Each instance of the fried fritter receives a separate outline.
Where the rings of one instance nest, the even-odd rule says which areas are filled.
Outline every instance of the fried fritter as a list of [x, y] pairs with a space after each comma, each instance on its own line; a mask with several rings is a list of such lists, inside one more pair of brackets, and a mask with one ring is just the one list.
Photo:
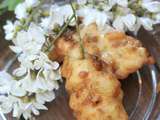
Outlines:
[[72, 37], [73, 35], [73, 33], [72, 32], [68, 32], [67, 35], [64, 35], [61, 37], [56, 41], [55, 42], [54, 46], [55, 46], [53, 50], [49, 53], [49, 58], [52, 60], [56, 60], [60, 62], [62, 62], [64, 59], [65, 55], [67, 55], [67, 53], [71, 48], [72, 50], [72, 48], [76, 43], [77, 45], [76, 41], [74, 41]]
[[137, 40], [132, 37], [128, 36], [123, 33], [114, 31], [114, 32], [107, 33], [103, 34], [100, 32], [95, 24], [91, 24], [91, 25], [81, 28], [80, 32], [83, 42], [83, 46], [85, 53], [85, 58], [81, 58], [83, 57], [80, 46], [78, 41], [77, 33], [68, 34], [68, 37], [64, 36], [58, 39], [53, 50], [49, 55], [50, 59], [57, 60], [63, 63], [61, 70], [62, 76], [66, 78], [66, 88], [70, 96], [70, 106], [75, 114], [77, 120], [128, 120], [128, 116], [124, 109], [122, 104], [123, 94], [120, 83], [118, 79], [124, 79], [130, 74], [136, 71], [149, 61], [154, 61], [149, 55], [144, 47], [142, 47], [141, 43]]
[[122, 104], [123, 92], [122, 92], [120, 83], [117, 79], [111, 72], [109, 66], [105, 66], [107, 65], [101, 61], [97, 60], [92, 57], [87, 56], [87, 58], [83, 59], [71, 55], [66, 57], [65, 57], [61, 72], [62, 72], [62, 76], [66, 78], [66, 88], [70, 95], [70, 103], [69, 101], [70, 106], [74, 112], [77, 119], [78, 120], [128, 120], [128, 116], [124, 109], [123, 105]]
[[[104, 35], [99, 35], [101, 34], [98, 30], [94, 24], [85, 29], [84, 27], [83, 32], [85, 33], [84, 38], [84, 44], [86, 51], [88, 51], [90, 54], [97, 55], [104, 61], [112, 66], [114, 74], [116, 75], [118, 79], [123, 79], [127, 77], [130, 74], [136, 71], [140, 68], [142, 67], [142, 65], [146, 63], [148, 59], [149, 55], [144, 47], [142, 47], [141, 43], [136, 39], [132, 37], [128, 36], [123, 33], [119, 32], [115, 32], [107, 33]], [[97, 35], [92, 35], [91, 33], [87, 33], [88, 30], [89, 32], [89, 27], [93, 32], [95, 34], [95, 31], [97, 31]]]
[[[118, 32], [114, 32], [103, 34], [102, 35], [95, 24], [92, 24], [88, 26], [83, 28], [81, 28], [81, 35], [83, 42], [83, 44], [86, 54], [90, 54], [94, 56], [97, 56], [111, 66], [112, 66], [112, 72], [116, 75], [118, 79], [122, 79], [126, 78], [130, 74], [136, 71], [140, 68], [142, 67], [142, 65], [148, 62], [149, 55], [146, 49], [142, 46], [140, 42], [134, 38], [126, 35], [124, 33]], [[69, 40], [69, 41], [65, 39], [66, 37], [61, 38], [57, 41], [55, 49], [50, 53], [55, 53], [55, 55], [50, 55], [52, 59], [57, 59], [62, 61], [64, 57], [71, 48], [72, 50], [73, 45], [78, 44], [76, 35], [77, 37], [76, 33], [72, 35], [72, 40]]]

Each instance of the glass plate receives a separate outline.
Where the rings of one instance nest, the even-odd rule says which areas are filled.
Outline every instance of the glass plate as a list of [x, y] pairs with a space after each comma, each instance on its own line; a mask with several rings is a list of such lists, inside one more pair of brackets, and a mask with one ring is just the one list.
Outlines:
[[[155, 31], [149, 33], [141, 29], [137, 37], [140, 39], [143, 44], [155, 58], [157, 63], [158, 64], [152, 65], [146, 65], [138, 71], [135, 73], [130, 75], [127, 79], [122, 81], [122, 88], [124, 92], [124, 100], [123, 102], [126, 110], [129, 116], [129, 120], [160, 120], [159, 112], [160, 110], [160, 97], [158, 93], [157, 95], [156, 89], [158, 81], [159, 76], [160, 56], [159, 57], [160, 51], [160, 43], [157, 38], [159, 38], [160, 34], [160, 30], [158, 26], [157, 26]], [[49, 109], [48, 111], [41, 111], [41, 112], [40, 116], [36, 116], [37, 120], [75, 120], [72, 113], [71, 109], [70, 109], [68, 104], [69, 98], [65, 90], [64, 85], [66, 83], [61, 83], [60, 88], [56, 93], [56, 99], [52, 102], [47, 104], [47, 105]], [[9, 70], [12, 70], [17, 65], [14, 59], [15, 55], [9, 50], [7, 41], [3, 40], [4, 36], [2, 29], [2, 25], [5, 23], [6, 19], [10, 19], [8, 17], [12, 18], [12, 14], [8, 13], [6, 13], [1, 17], [0, 24], [1, 24], [0, 29], [0, 67], [1, 69], [10, 67], [9, 68]], [[7, 120], [13, 120], [12, 115], [8, 115], [6, 116]]]
[[[157, 77], [158, 73], [157, 68], [155, 65], [151, 65], [147, 66], [147, 65], [135, 73], [130, 75], [129, 77], [121, 82], [122, 84], [122, 88], [124, 92], [124, 100], [123, 102], [126, 110], [129, 116], [129, 120], [155, 120], [154, 110], [158, 110], [157, 107], [159, 101], [155, 100], [157, 99], [157, 94], [156, 90], [158, 79]], [[75, 120], [71, 111], [68, 105], [69, 99], [64, 87], [64, 83], [60, 84], [60, 88], [56, 93], [56, 99], [52, 102], [47, 104], [47, 105], [49, 109], [48, 111], [41, 111], [40, 117], [39, 115], [36, 120]], [[16, 66], [16, 63], [11, 63], [15, 60], [13, 59], [7, 63], [5, 67], [7, 66], [7, 67], [11, 65], [12, 66], [8, 68], [11, 70]], [[8, 119], [11, 120], [12, 116], [8, 116]]]

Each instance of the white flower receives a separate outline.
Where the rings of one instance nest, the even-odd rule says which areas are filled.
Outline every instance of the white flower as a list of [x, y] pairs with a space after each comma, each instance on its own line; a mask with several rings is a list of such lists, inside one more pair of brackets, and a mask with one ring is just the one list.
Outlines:
[[37, 60], [37, 55], [30, 55], [22, 54], [18, 57], [18, 61], [21, 63], [19, 68], [15, 69], [13, 72], [13, 74], [19, 77], [24, 75], [30, 70], [34, 70], [34, 67], [33, 62], [36, 58]]
[[[61, 13], [64, 17], [64, 21], [67, 22], [71, 17], [74, 13], [73, 12], [71, 5], [65, 5], [60, 8]], [[70, 23], [71, 26], [74, 26], [76, 22], [75, 23], [75, 19], [72, 19], [72, 21]]]
[[28, 30], [28, 35], [30, 35], [29, 38], [30, 36], [30, 40], [34, 40], [39, 43], [42, 44], [45, 42], [45, 38], [43, 29], [37, 25], [33, 23], [32, 22]]
[[15, 96], [20, 97], [21, 97], [25, 96], [27, 92], [26, 91], [26, 90], [21, 87], [21, 83], [19, 82], [17, 82], [15, 81], [11, 88], [10, 93]]
[[15, 9], [15, 14], [17, 19], [27, 18], [28, 14], [27, 11], [27, 7], [25, 3], [21, 3], [17, 5]]
[[27, 46], [25, 46], [28, 41], [27, 37], [28, 38], [27, 32], [23, 31], [19, 31], [21, 32], [18, 32], [16, 37], [13, 42], [15, 42], [13, 43], [17, 46], [10, 46], [11, 50], [18, 54], [19, 53], [20, 53], [24, 50], [22, 49], [26, 49]]
[[43, 105], [40, 104], [39, 106], [43, 106], [46, 107], [46, 109], [42, 108], [44, 109], [37, 109], [35, 105], [36, 104], [38, 103], [34, 103], [32, 104], [28, 104], [29, 108], [30, 109], [25, 110], [22, 115], [23, 115], [24, 119], [26, 120], [30, 119], [28, 120], [36, 120], [36, 118], [32, 115], [39, 115], [40, 114], [39, 110], [48, 110], [47, 107]]
[[136, 21], [136, 16], [132, 14], [129, 14], [123, 17], [123, 22], [127, 28], [131, 31], [134, 31], [134, 29]]
[[[61, 27], [62, 25], [70, 19], [73, 14], [73, 11], [70, 5], [67, 5], [59, 6], [55, 4], [56, 5], [52, 5], [50, 11], [50, 16], [48, 17], [42, 18], [41, 21], [40, 25], [47, 31], [50, 31], [54, 29], [57, 25]], [[69, 25], [75, 25], [75, 20], [74, 19], [72, 20], [71, 21]]]
[[[21, 99], [19, 99], [15, 97], [10, 95], [8, 96], [2, 96], [1, 94], [0, 99], [0, 104], [1, 102], [0, 106], [0, 110], [4, 113], [10, 113], [12, 110], [12, 108], [13, 110], [15, 105], [13, 104], [18, 104], [20, 100]], [[17, 115], [17, 117], [18, 117], [18, 116]]]
[[17, 19], [24, 19], [28, 17], [29, 13], [28, 14], [28, 9], [32, 8], [37, 6], [40, 2], [39, 0], [26, 0], [22, 3], [20, 3], [16, 6], [15, 10], [15, 14]]
[[64, 19], [63, 15], [62, 15], [59, 13], [56, 12], [50, 16], [46, 18], [43, 18], [41, 24], [45, 29], [50, 31], [54, 29], [57, 25], [60, 26], [62, 26], [64, 23]]
[[[35, 97], [35, 99], [29, 100], [30, 98], [27, 96], [23, 98], [17, 98], [23, 96], [27, 93], [26, 92], [24, 89], [24, 85], [26, 85], [26, 88], [30, 91], [31, 91], [36, 87], [40, 87], [40, 86], [36, 84], [40, 81], [33, 80], [30, 85], [29, 81], [33, 78], [29, 77], [28, 79], [26, 76], [26, 82], [25, 82], [21, 80], [17, 81], [13, 80], [14, 84], [11, 85], [9, 91], [8, 96], [1, 95], [0, 98], [0, 110], [4, 113], [10, 113], [13, 109], [13, 117], [20, 117], [21, 114], [23, 114], [24, 118], [27, 119], [32, 117], [32, 113], [36, 115], [39, 115], [39, 110], [49, 110], [43, 104], [47, 103], [45, 102], [50, 102], [55, 99], [55, 94], [53, 91], [53, 89], [50, 89], [50, 91], [47, 91], [48, 87], [50, 87], [49, 85], [45, 86], [45, 85], [47, 82], [47, 80], [42, 82], [43, 81], [39, 80], [43, 83], [41, 83], [42, 90], [39, 90], [42, 92], [34, 91], [36, 92]], [[12, 83], [12, 77], [7, 73], [3, 71], [0, 75], [1, 85], [5, 80], [9, 80], [9, 83]], [[1, 79], [5, 79], [2, 81], [2, 80]], [[33, 92], [29, 93], [32, 94]], [[27, 100], [27, 101], [25, 100], [26, 98]], [[24, 100], [25, 102], [25, 103], [23, 102]]]
[[19, 82], [18, 82], [8, 73], [4, 71], [1, 71], [0, 74], [0, 94], [10, 94], [21, 97], [26, 95], [26, 91], [21, 87]]
[[26, 3], [27, 8], [34, 7], [35, 7], [41, 2], [38, 0], [25, 0], [25, 5]]
[[53, 80], [46, 79], [43, 77], [39, 76], [35, 81], [33, 85], [34, 91], [44, 90], [43, 91], [49, 90], [50, 91], [54, 89], [58, 89], [59, 87], [57, 81]]
[[[61, 75], [60, 75], [59, 71], [50, 71], [48, 72], [44, 71], [43, 73], [46, 79], [47, 78], [49, 80], [60, 80], [61, 79]], [[57, 87], [54, 88], [57, 89], [58, 89], [58, 85]]]
[[[50, 17], [41, 18], [41, 23], [40, 24], [43, 29], [47, 32], [52, 30], [54, 28], [54, 24], [52, 27], [52, 23], [50, 22], [52, 22], [52, 18], [49, 16]], [[63, 23], [62, 22], [62, 24], [63, 24]]]
[[19, 81], [21, 84], [22, 88], [29, 92], [31, 92], [31, 93], [36, 91], [34, 87], [33, 89], [33, 87], [35, 80], [31, 78], [31, 74], [29, 71], [26, 76]]
[[20, 22], [19, 21], [15, 21], [14, 23], [8, 20], [7, 21], [6, 25], [3, 26], [3, 27], [5, 31], [5, 39], [8, 40], [12, 40], [14, 37], [16, 31], [16, 27], [20, 25]]
[[13, 75], [17, 75], [15, 76], [20, 77], [26, 74], [27, 72], [26, 66], [25, 68], [22, 64], [21, 66], [13, 71]]
[[[52, 6], [50, 11], [51, 11], [52, 20], [52, 24], [51, 25], [55, 26], [57, 24], [61, 26], [65, 23], [63, 22], [66, 22], [70, 19], [73, 14], [73, 11], [71, 6], [67, 4], [67, 5], [60, 6], [54, 5]], [[70, 24], [73, 25], [75, 25], [75, 20], [73, 19]]]
[[150, 12], [155, 13], [159, 13], [160, 11], [160, 2], [158, 1], [144, 0], [143, 0], [142, 5], [142, 7], [146, 9]]
[[52, 5], [50, 9], [50, 13], [49, 17], [42, 18], [41, 21], [40, 25], [44, 28], [44, 30], [48, 32], [53, 30], [54, 29], [56, 25], [62, 26], [63, 25], [65, 21], [64, 20], [64, 15], [61, 13], [60, 6], [56, 5]]
[[62, 14], [60, 13], [55, 12], [51, 17], [50, 20], [52, 21], [50, 25], [51, 25], [52, 29], [54, 29], [56, 25], [62, 26], [64, 23], [64, 18]]
[[77, 11], [78, 16], [83, 17], [83, 24], [87, 26], [88, 25], [92, 23], [96, 23], [100, 28], [104, 26], [108, 21], [109, 23], [110, 17], [106, 15], [106, 13], [98, 11], [98, 10], [91, 8], [89, 8], [85, 7], [87, 8], [83, 8]]
[[136, 18], [133, 14], [129, 14], [125, 16], [118, 16], [113, 22], [113, 27], [120, 31], [124, 31], [128, 30], [133, 31], [135, 30]]
[[13, 23], [11, 21], [7, 21], [6, 25], [3, 26], [5, 27], [3, 27], [5, 31], [5, 38], [6, 40], [10, 40], [13, 39], [15, 27]]
[[77, 3], [81, 5], [88, 3], [87, 2], [87, 0], [77, 0]]
[[30, 104], [29, 102], [26, 106], [26, 108], [23, 114], [24, 118], [27, 120], [27, 119], [31, 119], [32, 115], [31, 116], [32, 112], [34, 115], [39, 115], [40, 113], [38, 109], [33, 105], [36, 103], [32, 102]]
[[56, 81], [56, 77], [52, 79], [48, 79], [51, 71], [52, 70], [48, 71], [44, 70], [46, 71], [45, 73], [41, 71], [44, 75], [46, 77], [41, 76], [43, 75], [32, 76], [35, 74], [28, 72], [28, 73], [24, 78], [20, 80], [21, 86], [22, 88], [31, 93], [36, 93], [40, 91], [45, 91], [49, 90], [50, 91], [56, 89], [58, 89], [58, 82]]
[[118, 5], [122, 7], [127, 7], [128, 5], [128, 0], [110, 0], [106, 1], [109, 3], [107, 4], [106, 8], [111, 8], [109, 10], [115, 5], [117, 4]]
[[44, 104], [46, 102], [50, 102], [55, 99], [55, 93], [52, 91], [46, 91], [48, 92], [41, 93], [37, 93], [36, 96], [36, 101], [39, 103]]
[[23, 113], [23, 117], [27, 120], [27, 119], [31, 119], [32, 115], [31, 116], [32, 112], [34, 115], [39, 115], [39, 110], [47, 110], [47, 107], [46, 107], [42, 104], [38, 102], [34, 99], [31, 100], [24, 103], [23, 100], [23, 99], [27, 99], [26, 98], [22, 98], [22, 99], [12, 96], [0, 96], [1, 100], [0, 101], [2, 104], [0, 106], [1, 111], [4, 113], [8, 113], [12, 111], [13, 109], [13, 117], [17, 117], [18, 119]]
[[[22, 104], [23, 108], [22, 106], [23, 110], [23, 116], [26, 120], [31, 118], [33, 116], [30, 114], [34, 113], [32, 114], [37, 115], [41, 114], [39, 112], [39, 110], [48, 110], [48, 108], [44, 105], [46, 101], [47, 102], [51, 102], [55, 97], [55, 95], [53, 93], [55, 92], [51, 91], [45, 91], [47, 92], [38, 93], [38, 96], [42, 96], [41, 97], [37, 97], [37, 94], [35, 95], [35, 99], [30, 102], [26, 103], [24, 103]], [[43, 102], [43, 103], [41, 102], [42, 100]]]
[[[48, 70], [44, 70], [43, 72], [44, 78], [50, 81], [54, 81], [53, 82], [61, 79], [61, 77], [59, 71]], [[58, 87], [56, 84], [55, 89], [58, 89]], [[54, 83], [57, 84], [57, 82]]]
[[58, 69], [59, 65], [59, 63], [57, 62], [53, 62], [50, 60], [49, 59], [47, 55], [45, 53], [41, 52], [38, 57], [35, 61], [34, 64], [34, 68], [37, 70], [42, 69], [40, 68], [48, 70], [51, 69], [55, 70]]
[[128, 5], [128, 0], [112, 0], [114, 1], [119, 5], [123, 7], [127, 7]]
[[0, 71], [0, 94], [9, 94], [10, 90], [11, 90], [11, 86], [13, 86], [13, 81], [14, 83], [12, 76], [8, 73], [5, 71]]
[[41, 48], [45, 41], [44, 31], [38, 26], [34, 24], [31, 24], [29, 27], [28, 31], [27, 32], [25, 31], [19, 31], [16, 37], [13, 42], [14, 42], [15, 46], [10, 46], [11, 49], [16, 53], [22, 53], [20, 52], [31, 55], [34, 54], [38, 53], [41, 49]]
[[155, 17], [156, 20], [155, 23], [156, 24], [160, 23], [160, 13], [158, 14], [156, 14]]
[[145, 17], [140, 17], [139, 19], [141, 24], [145, 29], [149, 31], [152, 30], [153, 30], [153, 23], [154, 23], [152, 19]]
[[107, 3], [103, 5], [103, 9], [105, 12], [109, 12], [116, 3], [116, 1], [114, 0], [108, 0], [108, 2]]
[[119, 31], [126, 31], [125, 26], [123, 22], [123, 18], [119, 16], [113, 21], [113, 24], [112, 24], [115, 29]]
[[19, 104], [17, 103], [15, 104], [14, 102], [13, 107], [13, 114], [12, 112], [14, 118], [15, 117], [20, 117], [21, 113], [21, 110]]
[[7, 97], [3, 95], [1, 95], [0, 98], [0, 104], [1, 102], [0, 107], [0, 111], [4, 113], [5, 114], [10, 113], [12, 110], [12, 104], [9, 103], [11, 102], [7, 103], [8, 101], [7, 102]]
[[137, 16], [137, 20], [135, 25], [134, 26], [134, 30], [132, 31], [135, 36], [136, 36], [138, 32], [142, 25], [141, 22]]

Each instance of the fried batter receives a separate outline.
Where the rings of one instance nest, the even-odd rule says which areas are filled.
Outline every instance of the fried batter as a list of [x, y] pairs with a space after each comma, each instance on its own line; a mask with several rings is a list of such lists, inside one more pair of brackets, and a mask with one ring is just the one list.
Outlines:
[[[122, 79], [126, 78], [130, 74], [136, 71], [140, 68], [142, 67], [142, 65], [148, 62], [149, 55], [144, 47], [143, 48], [141, 44], [139, 41], [132, 37], [128, 36], [123, 33], [119, 32], [114, 32], [103, 34], [100, 33], [96, 25], [92, 24], [88, 26], [83, 28], [81, 28], [81, 36], [83, 41], [83, 45], [86, 53], [94, 56], [98, 56], [100, 58], [112, 67], [112, 72], [116, 75], [118, 79]], [[63, 37], [58, 40], [55, 49], [50, 53], [55, 53], [55, 55], [50, 55], [52, 59], [57, 59], [62, 61], [64, 57], [67, 53], [72, 48], [74, 44], [78, 44], [76, 34], [72, 34], [72, 40], [68, 41]]]
[[[145, 48], [143, 47], [142, 46], [140, 42], [134, 38], [126, 35], [123, 33], [119, 32], [115, 32], [107, 33], [104, 35], [100, 35], [100, 34], [97, 28], [93, 29], [93, 27], [91, 27], [92, 31], [95, 33], [96, 30], [98, 34], [95, 35], [97, 36], [93, 36], [91, 33], [87, 33], [89, 26], [88, 28], [84, 28], [83, 31], [85, 33], [84, 38], [84, 44], [86, 51], [88, 51], [90, 54], [97, 55], [104, 61], [112, 66], [113, 70], [113, 71], [116, 75], [118, 79], [123, 79], [127, 77], [130, 74], [136, 71], [140, 68], [147, 62], [149, 56]], [[94, 24], [91, 26], [95, 26]]]
[[[61, 72], [62, 72], [62, 76], [66, 78], [66, 88], [70, 95], [70, 103], [69, 101], [70, 106], [73, 110], [77, 119], [78, 120], [128, 120], [128, 118], [127, 113], [126, 113], [122, 104], [123, 92], [122, 92], [120, 83], [117, 79], [111, 72], [109, 67], [104, 65], [102, 61], [97, 61], [92, 57], [87, 56], [87, 58], [83, 59], [70, 55], [66, 57], [65, 57]], [[98, 64], [94, 65], [96, 61]]]
[[63, 63], [61, 70], [62, 76], [66, 78], [66, 88], [70, 96], [70, 106], [73, 110], [77, 119], [78, 120], [128, 120], [128, 116], [124, 109], [122, 104], [123, 94], [120, 83], [117, 79], [124, 79], [130, 74], [136, 71], [141, 68], [143, 64], [148, 63], [153, 63], [154, 60], [148, 54], [145, 48], [141, 44], [140, 42], [132, 37], [128, 36], [123, 33], [119, 32], [114, 32], [103, 34], [102, 35], [95, 24], [91, 24], [91, 25], [81, 28], [80, 33], [83, 41], [83, 45], [85, 53], [85, 58], [82, 59], [82, 53], [79, 44], [78, 40], [77, 33], [72, 34], [68, 34], [69, 38], [63, 36], [56, 41], [55, 47], [48, 56], [52, 59], [57, 60]]

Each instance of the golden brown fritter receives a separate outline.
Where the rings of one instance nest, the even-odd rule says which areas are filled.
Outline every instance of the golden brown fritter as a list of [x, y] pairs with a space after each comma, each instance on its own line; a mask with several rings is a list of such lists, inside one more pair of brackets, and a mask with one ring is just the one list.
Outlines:
[[[97, 56], [111, 66], [113, 71], [112, 72], [116, 75], [118, 79], [123, 79], [127, 77], [130, 74], [136, 71], [140, 68], [142, 67], [142, 65], [148, 62], [148, 58], [149, 56], [146, 50], [141, 44], [139, 41], [132, 37], [128, 36], [123, 33], [119, 32], [114, 32], [103, 34], [100, 32], [95, 24], [92, 24], [88, 26], [81, 29], [81, 35], [83, 42], [83, 44], [86, 54], [90, 54], [94, 56]], [[57, 41], [55, 49], [50, 53], [55, 53], [55, 55], [50, 55], [52, 59], [57, 59], [62, 61], [64, 57], [71, 48], [76, 44], [78, 44], [76, 34], [72, 34], [72, 39], [70, 40], [66, 40], [64, 36]]]
[[146, 50], [139, 41], [135, 39], [120, 32], [114, 32], [102, 34], [97, 28], [96, 24], [92, 24], [86, 27], [82, 27], [80, 31], [83, 42], [83, 45], [85, 53], [85, 58], [81, 58], [83, 57], [79, 44], [78, 40], [77, 33], [68, 34], [68, 36], [63, 36], [56, 41], [55, 47], [48, 56], [53, 60], [64, 61], [61, 70], [62, 76], [66, 78], [66, 88], [70, 96], [70, 106], [75, 114], [77, 120], [128, 120], [128, 116], [124, 109], [122, 104], [123, 94], [120, 83], [117, 79], [122, 79], [126, 78], [129, 74], [134, 72], [138, 70], [144, 64], [148, 62], [152, 64], [153, 60], [149, 55]]
[[122, 104], [123, 92], [122, 92], [120, 83], [117, 79], [110, 71], [109, 67], [108, 67], [101, 61], [95, 61], [94, 57], [87, 56], [87, 58], [83, 59], [70, 55], [68, 56], [70, 57], [65, 57], [63, 66], [62, 67], [62, 76], [66, 78], [66, 88], [70, 95], [70, 106], [75, 114], [77, 120], [128, 120], [128, 118], [127, 113], [126, 113]]
[[69, 32], [67, 33], [61, 37], [56, 41], [55, 42], [54, 46], [55, 46], [53, 50], [49, 53], [49, 57], [51, 60], [55, 60], [55, 59], [60, 62], [62, 62], [65, 56], [66, 55], [67, 55], [68, 50], [72, 49], [72, 48], [76, 43], [77, 45], [76, 41], [73, 40], [72, 35], [73, 37], [73, 32]]
[[[140, 68], [142, 67], [142, 65], [146, 63], [148, 59], [148, 54], [145, 48], [143, 47], [142, 46], [140, 42], [134, 38], [126, 35], [123, 33], [119, 32], [115, 32], [107, 33], [104, 35], [100, 35], [97, 28], [93, 29], [93, 27], [91, 27], [91, 30], [95, 33], [96, 30], [99, 33], [94, 36], [90, 33], [88, 34], [87, 32], [89, 28], [89, 27], [85, 29], [86, 28], [84, 28], [83, 31], [85, 33], [84, 38], [84, 44], [86, 51], [88, 51], [90, 54], [97, 55], [104, 61], [112, 66], [113, 70], [113, 71], [116, 75], [118, 79], [123, 79], [127, 77], [130, 74], [136, 71]], [[93, 26], [95, 26], [94, 23]]]

